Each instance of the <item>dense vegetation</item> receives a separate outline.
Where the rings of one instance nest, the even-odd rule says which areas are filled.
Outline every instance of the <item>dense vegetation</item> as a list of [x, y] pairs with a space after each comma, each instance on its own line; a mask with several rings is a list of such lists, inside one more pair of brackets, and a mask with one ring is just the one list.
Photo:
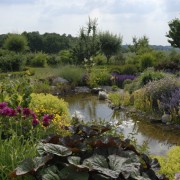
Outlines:
[[[39, 34], [39, 32], [24, 32], [21, 34], [6, 34], [0, 35], [0, 132], [0, 179], [6, 180], [11, 177], [19, 178], [18, 176], [30, 174], [37, 179], [70, 179], [72, 175], [82, 179], [165, 179], [165, 176], [158, 176], [155, 171], [159, 164], [157, 160], [153, 160], [140, 152], [127, 140], [121, 139], [110, 132], [105, 132], [112, 128], [104, 126], [94, 125], [89, 126], [77, 124], [72, 127], [73, 122], [68, 111], [68, 104], [62, 99], [52, 95], [63, 95], [70, 92], [77, 86], [88, 86], [91, 88], [109, 85], [116, 92], [112, 92], [108, 95], [113, 107], [133, 107], [138, 111], [157, 116], [167, 125], [180, 125], [180, 52], [176, 49], [166, 51], [153, 49], [149, 44], [149, 40], [146, 36], [140, 37], [133, 37], [131, 45], [126, 46], [122, 46], [122, 37], [111, 33], [109, 31], [99, 32], [96, 19], [89, 19], [87, 25], [81, 28], [78, 37], [72, 37], [71, 35], [51, 33]], [[174, 148], [169, 153], [167, 158], [157, 157], [162, 167], [159, 173], [164, 173], [173, 180], [174, 174], [178, 172], [179, 162], [174, 163]], [[169, 22], [170, 30], [167, 36], [172, 46], [179, 47], [179, 35], [175, 29], [179, 29], [180, 24], [178, 18]], [[124, 93], [116, 91], [119, 88], [124, 88]], [[58, 81], [58, 78], [64, 78], [65, 83]], [[61, 159], [61, 163], [56, 161]], [[27, 179], [32, 179], [28, 175]], [[22, 165], [19, 165], [22, 160]]]

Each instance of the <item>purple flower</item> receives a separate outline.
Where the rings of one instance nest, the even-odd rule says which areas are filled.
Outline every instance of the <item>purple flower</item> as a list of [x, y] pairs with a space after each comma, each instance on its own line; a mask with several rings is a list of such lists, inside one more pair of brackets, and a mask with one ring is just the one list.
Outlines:
[[35, 119], [32, 120], [32, 126], [34, 127], [38, 125], [39, 124], [39, 120], [35, 118]]
[[25, 117], [27, 117], [31, 115], [32, 113], [32, 111], [28, 108], [23, 108], [22, 112]]
[[21, 106], [17, 106], [16, 109], [19, 114], [21, 114], [22, 110]]
[[4, 107], [0, 112], [1, 115], [8, 116], [16, 116], [17, 115], [15, 110], [11, 108], [8, 107]]
[[47, 114], [43, 116], [43, 124], [45, 127], [49, 126], [50, 123], [53, 118], [53, 115], [49, 115]]
[[8, 103], [6, 102], [1, 102], [0, 105], [0, 109], [2, 109], [6, 107], [7, 107]]

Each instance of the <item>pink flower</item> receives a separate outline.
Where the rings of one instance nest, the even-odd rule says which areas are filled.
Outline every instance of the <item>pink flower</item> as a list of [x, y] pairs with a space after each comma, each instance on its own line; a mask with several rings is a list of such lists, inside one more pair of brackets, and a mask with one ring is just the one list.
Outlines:
[[49, 115], [47, 114], [43, 116], [43, 124], [45, 127], [49, 126], [50, 123], [53, 118], [53, 115]]
[[5, 107], [0, 111], [0, 115], [1, 114], [5, 116], [16, 116], [17, 115], [15, 110], [11, 108], [7, 107]]
[[32, 111], [28, 108], [23, 108], [22, 112], [25, 117], [27, 117], [31, 115], [32, 113]]

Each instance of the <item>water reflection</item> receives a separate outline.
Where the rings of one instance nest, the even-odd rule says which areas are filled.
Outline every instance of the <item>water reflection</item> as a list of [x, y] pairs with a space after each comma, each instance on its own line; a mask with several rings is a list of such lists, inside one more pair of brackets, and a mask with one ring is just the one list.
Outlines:
[[180, 146], [180, 137], [179, 139], [180, 132], [178, 131], [176, 132], [172, 131], [174, 132], [169, 131], [166, 127], [160, 125], [156, 125], [152, 124], [147, 120], [137, 117], [133, 117], [126, 114], [128, 113], [121, 111], [114, 111], [108, 107], [108, 104], [104, 101], [102, 101], [98, 100], [97, 96], [90, 95], [84, 94], [77, 94], [79, 95], [70, 96], [65, 98], [65, 99], [69, 104], [70, 113], [72, 114], [76, 111], [79, 111], [85, 117], [84, 121], [98, 120], [99, 119], [104, 120], [113, 124], [117, 124], [118, 126], [117, 130], [121, 132], [123, 131], [123, 133], [125, 137], [129, 137], [133, 135], [137, 140], [138, 144], [141, 144], [146, 141], [148, 142], [149, 149], [151, 154], [157, 154], [155, 155], [165, 154], [170, 147], [175, 144]]

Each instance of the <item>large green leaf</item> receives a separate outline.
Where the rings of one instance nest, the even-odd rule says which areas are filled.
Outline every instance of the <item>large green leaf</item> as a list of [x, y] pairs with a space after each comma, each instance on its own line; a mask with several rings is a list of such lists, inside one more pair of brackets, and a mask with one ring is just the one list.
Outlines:
[[34, 169], [34, 163], [33, 159], [29, 158], [26, 159], [17, 167], [15, 171], [16, 171], [16, 174], [17, 176], [24, 175], [30, 172]]
[[45, 172], [42, 177], [42, 180], [62, 180], [59, 175], [59, 172], [57, 167], [56, 166], [52, 166], [47, 168], [46, 167]]
[[45, 143], [47, 144], [44, 144], [44, 150], [49, 153], [60, 156], [64, 156], [62, 157], [67, 156], [68, 156], [72, 154], [72, 151], [71, 151], [67, 148], [61, 145], [49, 143]]
[[60, 172], [59, 174], [61, 179], [64, 180], [88, 180], [89, 178], [89, 174], [86, 172], [81, 172], [76, 170], [75, 168], [69, 166], [64, 168], [60, 171]]
[[98, 171], [98, 172], [108, 176], [108, 177], [117, 178], [118, 178], [119, 174], [119, 173], [113, 170], [109, 169], [109, 166], [107, 161], [105, 157], [101, 155], [95, 155], [91, 157], [87, 159], [86, 158], [83, 162], [83, 165], [87, 166], [88, 168], [89, 166], [89, 170], [92, 171]]

